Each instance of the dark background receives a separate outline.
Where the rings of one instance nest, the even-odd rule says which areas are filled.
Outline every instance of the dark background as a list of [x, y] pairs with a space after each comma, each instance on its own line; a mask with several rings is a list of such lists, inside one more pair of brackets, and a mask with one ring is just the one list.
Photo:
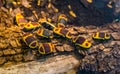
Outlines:
[[75, 1], [71, 0], [56, 0], [56, 2], [54, 4], [56, 7], [60, 9], [60, 11], [64, 12], [64, 13], [68, 14], [69, 9], [67, 7], [68, 4], [71, 5], [73, 11], [76, 13], [77, 17], [77, 18], [74, 19], [74, 23], [76, 23], [78, 25], [98, 25], [96, 26], [103, 25], [109, 23], [110, 23], [114, 20], [115, 16], [114, 15], [115, 8], [115, 4], [113, 1], [111, 5], [112, 5], [112, 8], [110, 8], [106, 5], [108, 4], [110, 0], [93, 0], [93, 2], [91, 3], [89, 3], [85, 0], [73, 0]]

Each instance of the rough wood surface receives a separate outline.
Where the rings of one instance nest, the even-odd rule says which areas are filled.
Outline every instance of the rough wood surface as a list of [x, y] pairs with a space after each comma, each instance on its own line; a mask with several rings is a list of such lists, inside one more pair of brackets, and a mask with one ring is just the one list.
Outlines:
[[79, 62], [75, 57], [71, 55], [66, 56], [64, 55], [60, 55], [62, 56], [57, 56], [49, 58], [47, 58], [44, 62], [44, 59], [43, 62], [39, 62], [41, 61], [42, 61], [42, 60], [29, 62], [28, 63], [24, 63], [16, 65], [14, 65], [10, 67], [4, 68], [0, 68], [0, 74], [55, 74], [67, 72], [68, 70], [76, 68], [78, 65], [79, 67]]

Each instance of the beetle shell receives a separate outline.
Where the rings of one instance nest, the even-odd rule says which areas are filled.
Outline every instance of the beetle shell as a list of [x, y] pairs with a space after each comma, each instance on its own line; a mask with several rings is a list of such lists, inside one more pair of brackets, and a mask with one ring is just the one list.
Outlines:
[[46, 22], [41, 23], [42, 25], [43, 26], [48, 29], [53, 30], [55, 27], [55, 25], [46, 21]]
[[83, 37], [78, 36], [72, 41], [76, 44], [74, 45], [77, 45], [83, 48], [90, 48], [92, 44], [90, 44], [92, 43]]
[[47, 54], [52, 53], [55, 49], [55, 48], [54, 44], [50, 43], [40, 43], [38, 50], [40, 54]]
[[54, 31], [54, 33], [67, 38], [69, 39], [73, 38], [71, 36], [71, 33], [67, 30], [63, 28], [55, 28]]
[[27, 21], [21, 13], [17, 13], [16, 16], [16, 23], [17, 23], [19, 27], [24, 27], [24, 26], [27, 22]]
[[67, 25], [67, 20], [68, 20], [66, 16], [67, 15], [61, 14], [60, 14], [58, 18], [57, 28], [58, 27], [65, 27], [66, 23]]
[[26, 34], [24, 35], [23, 36], [23, 40], [26, 44], [27, 45], [31, 48], [36, 48], [38, 46], [38, 42], [36, 38], [31, 34]]
[[110, 39], [110, 35], [106, 33], [102, 32], [97, 32], [93, 34], [93, 38], [95, 39], [102, 40], [109, 40]]
[[44, 29], [38, 29], [37, 31], [37, 35], [43, 37], [47, 38], [51, 38], [52, 36], [49, 32], [48, 30]]
[[26, 23], [24, 27], [24, 30], [31, 30], [39, 28], [41, 25], [37, 22], [28, 22], [30, 23]]

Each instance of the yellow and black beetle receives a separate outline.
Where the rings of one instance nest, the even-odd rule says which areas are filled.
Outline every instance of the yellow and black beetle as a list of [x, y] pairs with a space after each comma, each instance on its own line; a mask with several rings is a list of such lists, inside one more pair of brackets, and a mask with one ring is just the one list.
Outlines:
[[24, 30], [28, 30], [27, 31], [39, 28], [41, 25], [37, 22], [28, 22], [30, 23], [26, 23], [24, 26]]
[[[38, 22], [42, 24], [41, 25], [48, 29], [53, 30], [55, 27], [55, 25], [49, 22], [48, 22], [46, 18], [40, 18]], [[50, 20], [51, 20], [51, 19], [50, 18]]]
[[27, 45], [31, 48], [36, 48], [38, 45], [38, 41], [34, 35], [30, 33], [26, 33], [24, 34], [23, 35], [23, 40], [26, 44]]
[[92, 37], [94, 38], [92, 39], [101, 40], [109, 40], [111, 36], [108, 34], [104, 32], [98, 32], [94, 33]]
[[37, 35], [45, 38], [53, 38], [52, 34], [48, 31], [50, 30], [48, 30], [41, 28], [37, 30], [36, 33]]
[[83, 37], [79, 36], [78, 36], [74, 39], [73, 40], [73, 44], [74, 42], [76, 46], [77, 45], [83, 48], [90, 48], [92, 44], [90, 44], [92, 43]]
[[55, 25], [51, 23], [46, 21], [47, 22], [42, 23], [43, 26], [48, 29], [53, 30], [55, 27]]
[[67, 25], [67, 20], [68, 20], [65, 14], [60, 14], [58, 18], [57, 28], [58, 27], [65, 27], [66, 23]]
[[53, 32], [58, 35], [64, 37], [68, 38], [69, 39], [73, 38], [72, 37], [70, 32], [64, 28], [60, 28], [56, 27], [57, 28], [54, 28]]
[[17, 13], [15, 17], [16, 19], [16, 23], [17, 23], [19, 27], [24, 27], [24, 26], [27, 22], [27, 21], [21, 13]]
[[52, 53], [55, 49], [55, 45], [51, 43], [40, 43], [38, 49], [39, 53], [42, 54], [47, 54]]

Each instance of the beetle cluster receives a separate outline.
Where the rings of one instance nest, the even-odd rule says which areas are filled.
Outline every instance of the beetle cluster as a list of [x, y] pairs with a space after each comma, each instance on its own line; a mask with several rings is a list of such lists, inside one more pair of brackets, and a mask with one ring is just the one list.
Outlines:
[[[27, 22], [23, 15], [21, 13], [17, 13], [16, 16], [16, 22], [20, 28], [24, 31], [23, 36], [23, 40], [26, 44], [28, 46], [31, 48], [37, 48], [40, 54], [46, 54], [51, 53], [55, 50], [55, 46], [54, 44], [50, 42], [46, 43], [42, 43], [38, 42], [38, 40], [36, 36], [35, 37], [33, 33], [37, 34], [36, 35], [41, 37], [50, 39], [54, 37], [55, 36], [54, 34], [55, 34], [62, 37], [67, 39], [71, 41], [69, 42], [71, 42], [76, 46], [77, 46], [87, 49], [91, 47], [92, 43], [83, 37], [79, 36], [78, 36], [73, 39], [72, 36], [72, 35], [69, 30], [66, 30], [65, 27], [67, 23], [68, 18], [67, 18], [65, 14], [60, 14], [58, 17], [57, 21], [58, 21], [56, 25], [55, 23], [55, 25], [47, 21], [46, 18], [42, 18], [37, 22]], [[110, 39], [110, 35], [109, 35], [105, 33], [102, 33], [98, 32], [94, 34], [93, 33], [93, 38], [96, 39], [102, 40], [106, 40]], [[52, 34], [52, 32], [51, 34], [49, 30], [50, 30], [54, 33]]]

